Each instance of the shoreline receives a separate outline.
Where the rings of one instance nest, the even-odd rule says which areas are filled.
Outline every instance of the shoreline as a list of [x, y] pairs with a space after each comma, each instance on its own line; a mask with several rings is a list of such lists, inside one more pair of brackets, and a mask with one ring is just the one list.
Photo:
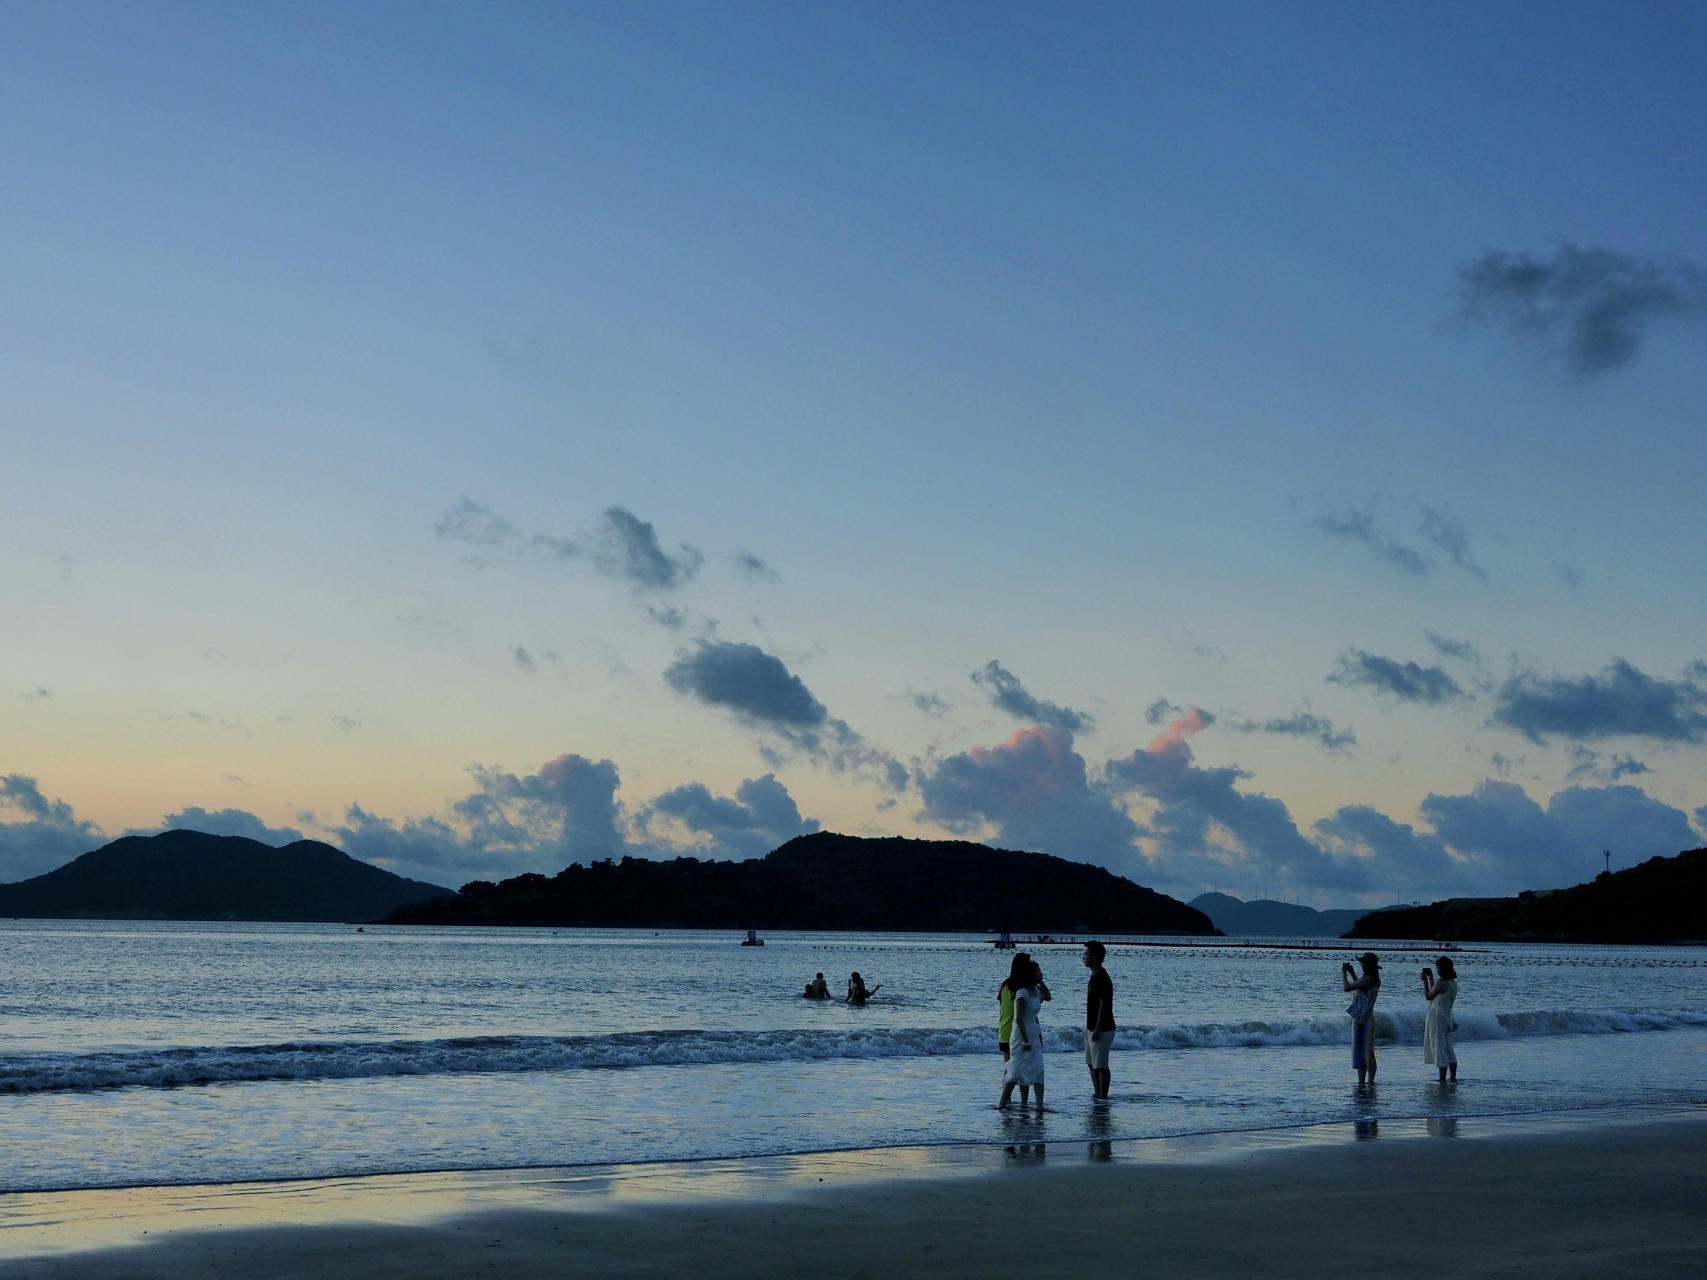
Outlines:
[[[6, 1257], [7, 1204], [15, 1198], [234, 1191], [257, 1194], [268, 1189], [370, 1184], [375, 1188], [409, 1179], [538, 1177], [555, 1174], [567, 1180], [592, 1174], [611, 1179], [643, 1177], [656, 1170], [686, 1171], [710, 1166], [764, 1166], [768, 1163], [853, 1158], [999, 1151], [1012, 1144], [996, 1139], [950, 1139], [937, 1142], [904, 1142], [724, 1155], [708, 1155], [622, 1161], [559, 1161], [517, 1165], [468, 1164], [426, 1169], [392, 1169], [310, 1176], [286, 1175], [218, 1181], [115, 1182], [53, 1188], [0, 1188], [0, 1259]], [[1042, 1139], [1064, 1150], [1096, 1140], [1112, 1147], [1118, 1160], [1135, 1158], [1120, 1152], [1153, 1144], [1235, 1149], [1252, 1143], [1281, 1148], [1292, 1134], [1299, 1145], [1315, 1141], [1304, 1134], [1352, 1132], [1372, 1123], [1389, 1126], [1380, 1135], [1401, 1139], [1418, 1137], [1430, 1125], [1443, 1122], [1546, 1132], [1566, 1126], [1570, 1118], [1591, 1117], [1600, 1123], [1617, 1124], [1621, 1116], [1633, 1117], [1632, 1122], [1696, 1114], [1696, 1104], [1635, 1103], [1467, 1113], [1445, 1116], [1421, 1114], [1314, 1121], [1236, 1129], [1210, 1129], [1093, 1140], [1081, 1137]], [[1032, 1113], [1016, 1108], [1010, 1115], [1023, 1121]], [[1707, 1118], [1706, 1097], [1699, 1108]], [[1402, 1042], [1380, 1041], [1381, 1048]]]
[[[1572, 1169], [1597, 1170], [1604, 1184], [1591, 1201], [1641, 1199], [1640, 1187], [1615, 1188], [1604, 1179], [1650, 1183], [1665, 1161], [1691, 1185], [1692, 1204], [1707, 1210], [1707, 1154], [1707, 1105], [1681, 1108], [1628, 1107], [1351, 1122], [1120, 1140], [949, 1144], [655, 1163], [389, 1174], [324, 1179], [0, 1194], [0, 1276], [155, 1275], [181, 1271], [191, 1258], [246, 1255], [254, 1265], [219, 1265], [223, 1274], [269, 1276], [325, 1264], [333, 1275], [416, 1275], [378, 1260], [417, 1249], [424, 1268], [471, 1233], [516, 1240], [515, 1275], [556, 1274], [608, 1274], [600, 1269], [563, 1271], [566, 1233], [618, 1271], [631, 1269], [602, 1250], [643, 1223], [661, 1268], [686, 1266], [682, 1232], [725, 1242], [733, 1259], [764, 1238], [749, 1219], [759, 1213], [810, 1240], [830, 1200], [899, 1248], [908, 1242], [928, 1253], [930, 1231], [907, 1216], [927, 1202], [967, 1229], [1018, 1171], [1044, 1177], [1028, 1187], [1070, 1219], [1083, 1218], [1085, 1194], [1172, 1196], [1175, 1216], [1229, 1212], [1228, 1204], [1196, 1205], [1182, 1184], [1237, 1183], [1232, 1206], [1257, 1205], [1304, 1177], [1322, 1180], [1335, 1200], [1346, 1196], [1332, 1168], [1382, 1165], [1402, 1179], [1410, 1167], [1452, 1166], [1460, 1180], [1566, 1182], [1547, 1191], [1562, 1207], [1572, 1203]], [[1707, 1266], [1706, 1228], [1667, 1236], [1679, 1248], [1695, 1239]], [[773, 1275], [815, 1270], [817, 1262], [779, 1259]], [[1551, 1147], [1556, 1158], [1539, 1165], [1528, 1153]], [[1638, 1234], [1654, 1227], [1639, 1213]], [[1098, 1226], [1105, 1246], [1119, 1244]]]

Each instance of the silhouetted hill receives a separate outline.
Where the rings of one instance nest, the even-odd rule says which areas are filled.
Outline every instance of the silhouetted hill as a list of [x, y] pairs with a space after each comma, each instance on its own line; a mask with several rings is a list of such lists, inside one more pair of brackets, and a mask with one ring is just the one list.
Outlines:
[[0, 917], [341, 922], [375, 921], [400, 905], [452, 892], [448, 889], [399, 876], [353, 858], [327, 844], [304, 840], [277, 848], [246, 838], [175, 829], [152, 837], [124, 837], [41, 876], [0, 886]]
[[1385, 911], [1364, 917], [1345, 937], [1356, 938], [1647, 944], [1707, 940], [1707, 849], [1697, 849], [1669, 858], [1657, 858], [1565, 890], [1526, 892], [1514, 898], [1451, 899], [1421, 907]]
[[610, 925], [825, 930], [954, 931], [1001, 930], [1098, 934], [1215, 933], [1210, 918], [1184, 904], [1093, 866], [1041, 854], [1003, 850], [969, 842], [861, 838], [825, 832], [793, 838], [760, 860], [727, 861], [625, 859], [570, 866], [553, 877], [530, 873], [495, 885], [480, 880], [466, 885], [457, 896], [398, 908], [389, 923], [590, 926]]
[[1368, 908], [1318, 910], [1305, 906], [1261, 899], [1247, 902], [1225, 894], [1212, 892], [1199, 895], [1188, 904], [1205, 913], [1223, 933], [1235, 936], [1337, 938], [1369, 912]]

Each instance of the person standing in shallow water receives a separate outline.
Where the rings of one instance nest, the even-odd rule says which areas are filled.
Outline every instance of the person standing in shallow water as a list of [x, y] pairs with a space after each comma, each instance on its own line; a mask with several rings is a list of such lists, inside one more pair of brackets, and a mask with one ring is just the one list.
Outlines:
[[1426, 966], [1421, 973], [1425, 997], [1429, 1002], [1425, 1023], [1423, 1041], [1425, 1063], [1436, 1066], [1441, 1084], [1457, 1080], [1457, 1062], [1451, 1036], [1455, 1029], [1454, 1010], [1457, 988], [1455, 965], [1450, 957], [1442, 956], [1437, 959], [1438, 981]]
[[1083, 963], [1091, 972], [1087, 990], [1087, 1008], [1085, 1056], [1093, 1087], [1093, 1099], [1101, 1101], [1108, 1100], [1111, 1082], [1110, 1053], [1116, 1028], [1112, 1010], [1113, 985], [1103, 965], [1107, 951], [1103, 943], [1093, 940], [1085, 945]]
[[1029, 1091], [1035, 1087], [1037, 1110], [1044, 1109], [1044, 1061], [1041, 1031], [1038, 1015], [1042, 1002], [1050, 997], [1043, 981], [1040, 967], [1033, 961], [1022, 985], [1015, 990], [1015, 1019], [1010, 1046], [1011, 1054], [1004, 1068], [1004, 1081], [998, 1107], [1005, 1109], [1009, 1104], [1016, 1085], [1021, 1090], [1022, 1106], [1027, 1105]]
[[998, 1045], [1005, 1063], [1010, 1057], [1010, 1045], [1014, 1022], [1014, 1002], [1015, 992], [1026, 984], [1032, 963], [1031, 954], [1024, 952], [1017, 952], [1011, 961], [1010, 974], [1005, 978], [998, 991]]
[[1379, 960], [1375, 953], [1367, 952], [1358, 959], [1363, 972], [1360, 977], [1350, 962], [1342, 964], [1342, 983], [1344, 991], [1356, 993], [1347, 1011], [1352, 1020], [1352, 1061], [1360, 1085], [1374, 1082], [1377, 1066], [1374, 1038], [1374, 1008], [1381, 984]]

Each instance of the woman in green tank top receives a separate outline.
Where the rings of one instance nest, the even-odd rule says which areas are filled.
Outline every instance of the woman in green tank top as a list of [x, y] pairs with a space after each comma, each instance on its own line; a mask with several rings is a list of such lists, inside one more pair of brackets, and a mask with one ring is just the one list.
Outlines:
[[999, 1047], [1005, 1062], [1010, 1058], [1010, 1045], [1015, 1016], [1014, 993], [1017, 988], [1026, 985], [1030, 977], [1032, 962], [1029, 953], [1019, 952], [1013, 957], [1008, 978], [1003, 981], [998, 993], [999, 1010], [998, 1031]]

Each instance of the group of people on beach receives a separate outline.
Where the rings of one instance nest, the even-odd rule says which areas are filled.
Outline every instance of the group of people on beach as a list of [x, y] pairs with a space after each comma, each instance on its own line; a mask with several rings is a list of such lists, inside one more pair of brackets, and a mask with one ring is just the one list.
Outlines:
[[[1023, 1107], [1030, 1104], [1030, 1093], [1035, 1092], [1037, 1110], [1044, 1109], [1044, 1065], [1039, 1010], [1052, 996], [1038, 962], [1026, 951], [1013, 956], [1009, 975], [998, 990], [998, 1043], [1005, 1062], [999, 1108], [1006, 1109], [1017, 1087]], [[1082, 960], [1091, 973], [1087, 986], [1085, 1057], [1095, 1101], [1107, 1101], [1111, 1080], [1109, 1059], [1116, 1028], [1113, 1013], [1113, 984], [1103, 965], [1107, 950], [1099, 940], [1085, 943]], [[1427, 1005], [1423, 1039], [1424, 1063], [1437, 1067], [1440, 1084], [1457, 1080], [1458, 1064], [1452, 1037], [1457, 1028], [1453, 1013], [1458, 990], [1455, 964], [1450, 956], [1441, 955], [1433, 968], [1423, 967], [1420, 976]], [[1354, 997], [1346, 1012], [1352, 1018], [1352, 1059], [1361, 1086], [1374, 1083], [1377, 1067], [1374, 1012], [1381, 985], [1380, 959], [1370, 951], [1359, 957], [1360, 972], [1349, 962], [1341, 967], [1342, 987]]]
[[[1423, 990], [1428, 1006], [1424, 1024], [1423, 1047], [1425, 1063], [1437, 1067], [1439, 1083], [1456, 1082], [1458, 1065], [1452, 1037], [1458, 1025], [1452, 1016], [1457, 994], [1457, 976], [1453, 958], [1443, 955], [1437, 958], [1434, 969], [1425, 966], [1420, 972]], [[1377, 1072], [1374, 1013], [1382, 983], [1379, 956], [1368, 951], [1358, 958], [1362, 973], [1348, 961], [1341, 966], [1342, 989], [1355, 995], [1346, 1009], [1352, 1020], [1352, 1063], [1360, 1085], [1373, 1084]]]
[[[1010, 973], [998, 990], [998, 1042], [1004, 1061], [1003, 1083], [998, 1107], [1006, 1110], [1017, 1087], [1022, 1107], [1029, 1106], [1034, 1091], [1038, 1111], [1044, 1110], [1045, 1074], [1039, 1011], [1043, 1002], [1053, 999], [1040, 965], [1028, 952], [1017, 952], [1010, 963]], [[1116, 1028], [1113, 1013], [1113, 984], [1103, 965], [1107, 950], [1102, 942], [1093, 940], [1085, 944], [1081, 960], [1091, 972], [1087, 985], [1085, 1056], [1095, 1101], [1108, 1101], [1111, 1078], [1109, 1059]]]
[[[1005, 1064], [998, 1108], [1007, 1109], [1017, 1088], [1021, 1106], [1044, 1110], [1045, 1071], [1040, 1013], [1042, 1005], [1053, 998], [1038, 961], [1027, 951], [1014, 954], [1009, 973], [998, 990], [998, 1043]], [[1094, 940], [1083, 945], [1082, 962], [1090, 972], [1086, 991], [1085, 1058], [1095, 1101], [1108, 1101], [1111, 1081], [1110, 1056], [1116, 1028], [1113, 1012], [1113, 983], [1104, 966], [1106, 945]], [[1457, 973], [1452, 957], [1441, 955], [1433, 967], [1420, 970], [1423, 991], [1428, 1007], [1424, 1025], [1423, 1050], [1425, 1064], [1436, 1066], [1441, 1084], [1457, 1080], [1458, 1064], [1452, 1037], [1458, 1026], [1452, 1016], [1457, 995]], [[1382, 984], [1380, 960], [1374, 952], [1365, 952], [1355, 966], [1348, 961], [1341, 966], [1342, 989], [1354, 996], [1346, 1011], [1352, 1022], [1352, 1063], [1360, 1085], [1374, 1084], [1378, 1066], [1375, 1045], [1375, 1008]], [[856, 970], [848, 979], [845, 1003], [863, 1006], [883, 985], [869, 988]], [[824, 974], [819, 971], [802, 992], [810, 1000], [832, 999]]]

